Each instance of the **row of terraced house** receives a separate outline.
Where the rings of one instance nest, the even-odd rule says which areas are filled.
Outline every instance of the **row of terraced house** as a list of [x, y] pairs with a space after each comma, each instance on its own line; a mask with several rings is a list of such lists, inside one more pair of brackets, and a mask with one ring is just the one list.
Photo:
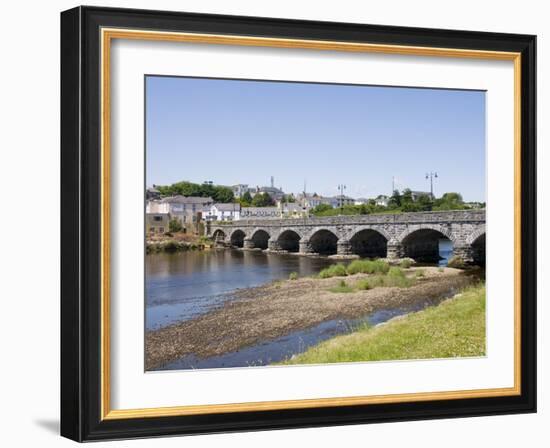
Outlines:
[[181, 225], [183, 233], [203, 234], [205, 222], [214, 221], [232, 222], [244, 219], [263, 219], [296, 218], [305, 216], [306, 210], [300, 205], [296, 203], [288, 203], [277, 201], [277, 206], [267, 207], [243, 207], [238, 203], [217, 203], [210, 197], [200, 197], [176, 195], [162, 198], [152, 189], [148, 189], [147, 194], [145, 220], [146, 232], [150, 234], [162, 234], [168, 232], [170, 228], [170, 221], [175, 220]]

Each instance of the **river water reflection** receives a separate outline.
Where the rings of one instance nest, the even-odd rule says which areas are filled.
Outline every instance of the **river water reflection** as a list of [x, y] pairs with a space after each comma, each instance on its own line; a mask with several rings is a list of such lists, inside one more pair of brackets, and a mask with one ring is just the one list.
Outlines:
[[335, 261], [324, 258], [315, 258], [281, 254], [267, 254], [256, 251], [221, 250], [211, 251], [190, 251], [171, 254], [164, 253], [147, 255], [145, 260], [146, 268], [146, 330], [156, 329], [178, 321], [188, 320], [221, 305], [232, 298], [234, 290], [258, 286], [279, 279], [287, 279], [291, 272], [296, 272], [301, 276], [312, 275]]

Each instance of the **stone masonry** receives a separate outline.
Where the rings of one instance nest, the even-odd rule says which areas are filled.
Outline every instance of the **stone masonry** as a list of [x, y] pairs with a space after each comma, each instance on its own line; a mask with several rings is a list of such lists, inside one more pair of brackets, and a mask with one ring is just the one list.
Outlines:
[[304, 255], [317, 253], [334, 254], [345, 256], [363, 251], [363, 256], [385, 256], [389, 258], [400, 258], [406, 256], [421, 258], [433, 252], [439, 239], [449, 239], [453, 245], [453, 252], [468, 262], [472, 262], [475, 254], [484, 253], [485, 247], [485, 210], [462, 210], [454, 211], [324, 217], [281, 219], [240, 220], [226, 225], [219, 223], [210, 223], [206, 233], [221, 243], [250, 249], [257, 248], [279, 251], [297, 252]]

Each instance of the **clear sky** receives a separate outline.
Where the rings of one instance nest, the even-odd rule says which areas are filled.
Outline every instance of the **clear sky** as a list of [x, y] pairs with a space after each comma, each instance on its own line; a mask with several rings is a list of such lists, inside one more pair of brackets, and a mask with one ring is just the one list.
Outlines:
[[439, 177], [433, 185], [436, 196], [449, 191], [461, 192], [466, 201], [485, 201], [485, 92], [452, 90], [234, 80], [147, 76], [146, 83], [146, 183], [162, 185], [184, 180], [200, 183], [208, 181], [223, 185], [247, 184], [251, 187], [269, 185], [271, 176], [275, 176], [275, 184], [289, 194], [302, 192], [306, 180], [307, 192], [333, 196], [338, 194], [337, 185], [344, 183], [347, 187], [345, 193], [353, 197], [374, 197], [380, 194], [391, 194], [392, 176], [396, 177], [396, 188], [429, 191], [429, 182], [425, 178], [426, 172], [437, 171]]

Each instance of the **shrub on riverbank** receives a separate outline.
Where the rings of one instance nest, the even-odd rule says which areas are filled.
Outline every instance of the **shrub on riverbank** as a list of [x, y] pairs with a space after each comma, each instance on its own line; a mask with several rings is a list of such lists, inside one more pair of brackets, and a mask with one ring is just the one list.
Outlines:
[[348, 275], [353, 275], [359, 273], [371, 274], [380, 273], [387, 273], [390, 268], [388, 263], [384, 261], [380, 260], [355, 260], [349, 264], [346, 270]]
[[289, 280], [296, 280], [298, 279], [298, 275], [297, 272], [291, 272], [289, 275]]
[[335, 265], [328, 266], [330, 267], [324, 269], [319, 272], [319, 278], [325, 279], [326, 278], [336, 277], [341, 276], [346, 276], [347, 274], [346, 267], [342, 264], [335, 264]]
[[182, 241], [172, 240], [161, 241], [147, 242], [146, 247], [146, 253], [148, 254], [164, 252], [168, 253], [172, 253], [184, 251], [195, 250], [203, 250], [206, 246], [203, 244]]
[[414, 262], [410, 259], [406, 258], [400, 262], [399, 266], [405, 269], [407, 269], [411, 267], [413, 263]]
[[444, 358], [481, 356], [485, 355], [485, 286], [481, 284], [463, 290], [461, 296], [444, 302], [440, 304], [373, 328], [362, 328], [348, 335], [338, 336], [323, 342], [284, 362], [284, 364], [314, 364], [387, 360]]

